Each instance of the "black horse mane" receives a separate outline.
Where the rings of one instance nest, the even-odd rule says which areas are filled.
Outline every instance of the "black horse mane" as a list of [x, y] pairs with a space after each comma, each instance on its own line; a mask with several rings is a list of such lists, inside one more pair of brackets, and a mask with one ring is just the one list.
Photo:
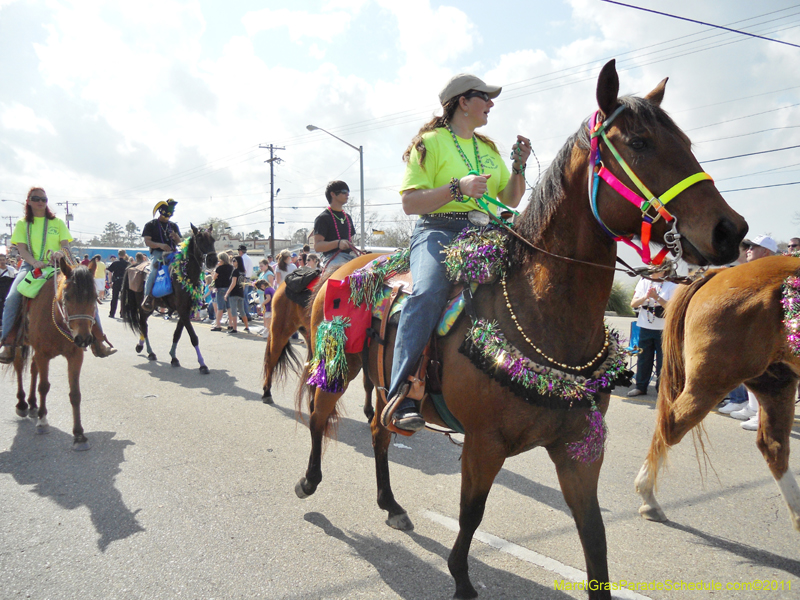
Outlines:
[[72, 272], [68, 280], [73, 283], [69, 288], [69, 299], [79, 303], [84, 303], [96, 300], [96, 290], [94, 281], [94, 277], [87, 267], [83, 265], [78, 265]]
[[[565, 196], [564, 183], [564, 176], [575, 146], [586, 152], [590, 151], [590, 138], [587, 118], [575, 133], [568, 138], [530, 195], [529, 204], [517, 220], [515, 230], [523, 237], [534, 244], [540, 243], [542, 235]], [[665, 129], [691, 146], [690, 140], [663, 109], [646, 99], [633, 96], [618, 97], [618, 102], [627, 108], [620, 116], [629, 116], [623, 121], [616, 121], [627, 131], [644, 128], [653, 131], [657, 126]], [[510, 237], [510, 255], [512, 268], [520, 265], [531, 250], [514, 237]]]

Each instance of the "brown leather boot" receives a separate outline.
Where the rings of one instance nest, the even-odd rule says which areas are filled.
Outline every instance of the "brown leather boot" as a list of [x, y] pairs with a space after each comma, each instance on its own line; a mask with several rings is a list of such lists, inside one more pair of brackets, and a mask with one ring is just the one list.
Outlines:
[[152, 312], [154, 309], [154, 297], [151, 295], [147, 295], [144, 299], [142, 305], [141, 304], [142, 309], [148, 312]]
[[7, 345], [3, 345], [0, 349], [0, 364], [9, 364], [14, 361], [15, 351], [15, 347], [12, 343]]
[[104, 358], [112, 355], [117, 352], [117, 349], [110, 345], [105, 345], [103, 341], [95, 338], [91, 346], [93, 355], [97, 357]]

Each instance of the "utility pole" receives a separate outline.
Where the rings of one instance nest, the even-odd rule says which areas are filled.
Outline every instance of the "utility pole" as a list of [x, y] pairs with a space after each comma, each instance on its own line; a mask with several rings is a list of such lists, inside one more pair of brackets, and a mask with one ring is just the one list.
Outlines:
[[259, 145], [259, 148], [270, 149], [270, 159], [264, 161], [270, 164], [270, 253], [274, 259], [275, 253], [274, 213], [274, 201], [275, 197], [274, 188], [274, 163], [276, 162], [281, 163], [282, 159], [274, 155], [274, 151], [279, 150], [286, 150], [282, 147], [275, 147], [271, 142], [269, 146]]
[[[70, 223], [73, 219], [73, 215], [70, 213], [69, 200], [64, 202], [57, 202], [57, 206], [66, 206], [66, 210], [65, 221], [69, 230], [70, 227]], [[77, 206], [77, 203], [73, 203], [73, 207]]]

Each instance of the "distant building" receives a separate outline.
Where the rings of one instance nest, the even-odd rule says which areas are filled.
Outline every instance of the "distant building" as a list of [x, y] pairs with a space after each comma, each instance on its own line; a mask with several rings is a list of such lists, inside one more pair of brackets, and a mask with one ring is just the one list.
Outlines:
[[[265, 255], [270, 253], [270, 242], [269, 238], [259, 239], [249, 238], [245, 238], [241, 235], [230, 234], [228, 231], [219, 236], [219, 238], [215, 243], [215, 251], [220, 252], [231, 250], [237, 250], [240, 245], [244, 244], [248, 249], [248, 254], [261, 255]], [[284, 249], [288, 248], [291, 244], [291, 240], [287, 239], [281, 239], [275, 238], [275, 253], [279, 252]]]

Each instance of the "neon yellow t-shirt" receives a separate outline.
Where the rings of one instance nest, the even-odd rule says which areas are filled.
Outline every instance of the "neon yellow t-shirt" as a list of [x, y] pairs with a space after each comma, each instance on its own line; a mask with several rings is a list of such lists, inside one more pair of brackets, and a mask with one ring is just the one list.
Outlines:
[[[20, 219], [17, 223], [15, 227], [10, 240], [12, 244], [24, 244], [29, 246], [29, 250], [33, 256], [37, 261], [42, 254], [42, 245], [43, 229], [45, 221], [45, 217], [34, 217], [34, 221], [31, 225], [30, 242], [28, 242], [27, 231], [27, 227], [28, 223], [24, 219]], [[62, 241], [69, 242], [73, 240], [69, 230], [63, 221], [59, 217], [48, 221], [47, 237], [45, 243], [45, 249], [53, 252], [61, 250]], [[42, 260], [47, 260], [48, 256], [44, 256]]]
[[106, 268], [105, 264], [101, 261], [97, 261], [95, 273], [95, 279], [105, 280]]
[[[419, 163], [419, 153], [416, 148], [412, 149], [399, 192], [415, 189], [433, 189], [449, 184], [453, 177], [460, 178], [467, 176], [470, 171], [457, 149], [449, 131], [443, 127], [430, 132], [425, 132], [422, 137], [426, 148], [425, 169]], [[494, 199], [506, 186], [510, 178], [510, 172], [499, 154], [482, 141], [478, 139], [478, 151], [484, 174], [492, 174], [487, 183], [487, 194]], [[432, 214], [443, 212], [465, 212], [473, 210], [482, 210], [475, 200], [470, 198], [467, 202], [460, 203], [453, 200], [436, 210]], [[460, 146], [475, 170], [477, 170], [473, 141], [457, 138]], [[490, 208], [497, 215], [497, 207], [489, 203]]]

